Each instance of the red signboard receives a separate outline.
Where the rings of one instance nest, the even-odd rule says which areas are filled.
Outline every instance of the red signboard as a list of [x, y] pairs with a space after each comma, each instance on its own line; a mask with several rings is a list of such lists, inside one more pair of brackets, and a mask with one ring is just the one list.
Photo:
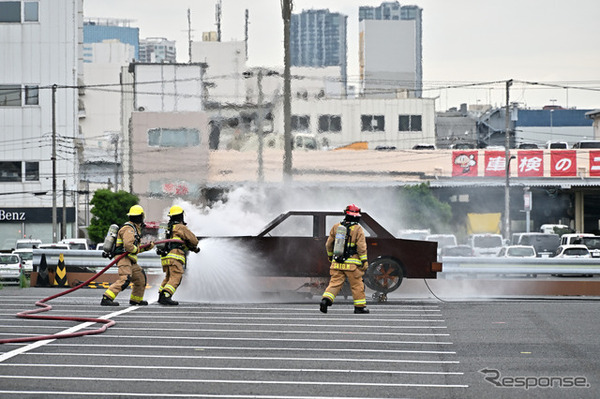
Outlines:
[[517, 168], [519, 177], [543, 177], [544, 173], [543, 151], [518, 151], [518, 163]]
[[485, 163], [484, 176], [505, 176], [506, 172], [506, 166], [505, 151], [485, 151]]
[[597, 177], [600, 176], [600, 151], [591, 151], [590, 149], [589, 156], [589, 175]]
[[478, 169], [478, 151], [453, 151], [452, 160], [453, 160], [452, 167], [452, 176], [477, 176], [478, 174], [477, 167]]
[[572, 177], [577, 175], [576, 151], [566, 150], [560, 150], [554, 151], [554, 149], [551, 153], [551, 177]]

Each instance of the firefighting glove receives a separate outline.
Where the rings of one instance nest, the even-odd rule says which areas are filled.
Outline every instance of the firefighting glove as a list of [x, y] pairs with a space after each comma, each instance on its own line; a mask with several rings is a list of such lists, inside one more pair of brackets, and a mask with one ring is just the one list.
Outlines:
[[332, 262], [333, 258], [332, 256], [328, 256], [328, 261], [331, 262]]
[[151, 241], [151, 242], [145, 245], [144, 247], [144, 251], [148, 251], [154, 248], [155, 244], [154, 241]]
[[368, 268], [368, 262], [363, 262], [362, 266], [359, 267], [359, 270], [363, 272], [367, 272], [366, 271]]

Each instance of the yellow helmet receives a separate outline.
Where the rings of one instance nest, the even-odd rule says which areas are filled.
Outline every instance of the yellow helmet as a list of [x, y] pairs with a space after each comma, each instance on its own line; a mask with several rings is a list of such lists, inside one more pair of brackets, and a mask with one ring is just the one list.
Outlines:
[[185, 213], [184, 212], [182, 208], [179, 206], [175, 205], [171, 207], [168, 214], [169, 217], [181, 214]]
[[127, 216], [134, 216], [143, 215], [144, 213], [144, 212], [143, 208], [139, 205], [135, 205], [131, 207]]

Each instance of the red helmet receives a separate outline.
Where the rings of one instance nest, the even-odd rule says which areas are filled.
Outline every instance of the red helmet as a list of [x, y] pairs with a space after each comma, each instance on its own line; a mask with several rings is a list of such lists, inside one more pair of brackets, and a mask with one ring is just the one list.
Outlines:
[[360, 208], [353, 204], [351, 204], [347, 206], [344, 211], [345, 214], [351, 216], [360, 217]]

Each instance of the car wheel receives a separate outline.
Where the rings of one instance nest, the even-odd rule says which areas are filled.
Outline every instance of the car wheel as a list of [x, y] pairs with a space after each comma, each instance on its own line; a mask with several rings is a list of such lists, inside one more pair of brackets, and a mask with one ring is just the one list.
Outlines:
[[370, 263], [370, 264], [365, 275], [365, 284], [371, 289], [385, 294], [394, 291], [399, 287], [402, 281], [404, 273], [401, 265], [396, 261], [390, 258], [380, 258]]

